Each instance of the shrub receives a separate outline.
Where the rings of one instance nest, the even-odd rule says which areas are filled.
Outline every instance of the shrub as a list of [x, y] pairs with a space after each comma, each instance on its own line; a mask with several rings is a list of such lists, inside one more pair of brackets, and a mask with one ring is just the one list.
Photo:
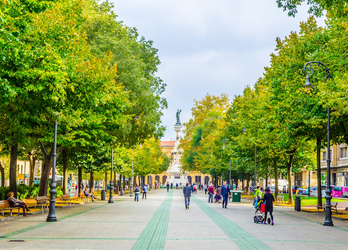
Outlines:
[[8, 198], [9, 188], [10, 187], [0, 187], [0, 200], [6, 200]]
[[24, 184], [21, 184], [17, 185], [17, 198], [22, 200], [23, 199], [27, 198], [29, 194], [30, 190], [30, 187]]
[[41, 185], [37, 184], [32, 184], [34, 185], [30, 186], [29, 197], [32, 198], [36, 198], [38, 196], [39, 190], [39, 186]]

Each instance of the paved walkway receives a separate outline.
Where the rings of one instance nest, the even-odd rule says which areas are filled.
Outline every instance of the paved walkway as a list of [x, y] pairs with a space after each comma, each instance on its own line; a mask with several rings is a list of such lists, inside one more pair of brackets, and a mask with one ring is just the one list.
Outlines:
[[[114, 205], [103, 202], [90, 203], [86, 205], [76, 205], [71, 208], [57, 209], [58, 222], [54, 223], [44, 222], [48, 214], [17, 218], [4, 222], [0, 222], [0, 249], [101, 249], [135, 249], [242, 249], [303, 249], [307, 248], [318, 249], [347, 249], [348, 239], [348, 223], [340, 220], [334, 220], [335, 227], [325, 227], [320, 224], [324, 219], [322, 215], [295, 212], [292, 208], [280, 207], [275, 208], [275, 226], [257, 224], [253, 223], [254, 210], [249, 203], [235, 203], [229, 204], [228, 209], [222, 209], [221, 204], [208, 204], [206, 195], [202, 192], [192, 197], [190, 209], [185, 211], [182, 190], [172, 190], [168, 193], [164, 189], [148, 192], [148, 199], [135, 202], [129, 197], [116, 197]], [[19, 240], [25, 242], [15, 242]]]

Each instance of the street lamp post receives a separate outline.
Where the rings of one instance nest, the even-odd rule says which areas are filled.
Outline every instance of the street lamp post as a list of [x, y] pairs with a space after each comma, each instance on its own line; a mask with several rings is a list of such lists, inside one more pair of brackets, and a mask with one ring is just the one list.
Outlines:
[[55, 175], [56, 165], [56, 155], [57, 157], [56, 150], [57, 132], [57, 121], [55, 121], [54, 126], [54, 146], [53, 159], [52, 178], [50, 188], [50, 199], [49, 214], [46, 221], [49, 222], [53, 222], [57, 221], [57, 218], [55, 212], [55, 203], [56, 185]]
[[[228, 184], [229, 186], [230, 184], [232, 188], [233, 191], [233, 183], [232, 186], [231, 183], [231, 155], [229, 155], [230, 157], [230, 164], [229, 177]], [[225, 144], [227, 140], [228, 139], [225, 139], [221, 142], [223, 142], [223, 151], [225, 148]]]
[[130, 184], [131, 188], [130, 193], [130, 197], [133, 197], [133, 158], [134, 160], [133, 156], [134, 157], [132, 154], [132, 163], [131, 178]]
[[[325, 197], [326, 201], [326, 211], [325, 220], [323, 224], [325, 226], [333, 226], [333, 223], [331, 215], [331, 198], [332, 200], [331, 191], [331, 183], [330, 162], [331, 164], [330, 147], [330, 108], [328, 108], [327, 111], [327, 117], [328, 119], [327, 126], [327, 176], [326, 195]], [[306, 79], [306, 83], [304, 87], [308, 89], [309, 89], [313, 88], [310, 82], [310, 75], [312, 75], [314, 70], [312, 66], [317, 66], [322, 68], [326, 71], [327, 75], [327, 79], [328, 79], [332, 78], [330, 74], [329, 70], [324, 64], [319, 61], [313, 61], [305, 64], [303, 71], [307, 74]], [[320, 190], [317, 191], [320, 192]]]
[[113, 149], [111, 149], [111, 168], [110, 183], [110, 194], [108, 203], [114, 203], [112, 195], [113, 195], [113, 189], [114, 189], [112, 181], [113, 171]]

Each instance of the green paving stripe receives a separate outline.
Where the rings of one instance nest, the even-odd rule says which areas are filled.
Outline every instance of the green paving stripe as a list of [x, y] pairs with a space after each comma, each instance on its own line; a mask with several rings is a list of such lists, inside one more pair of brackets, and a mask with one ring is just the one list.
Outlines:
[[225, 232], [227, 236], [235, 242], [242, 250], [247, 249], [253, 249], [257, 250], [262, 249], [271, 249], [266, 245], [262, 242], [231, 221], [221, 214], [209, 206], [199, 199], [193, 196], [192, 199], [210, 219], [211, 219]]
[[[3, 239], [8, 239], [14, 236], [36, 229], [43, 227], [47, 225], [52, 225], [52, 223], [58, 223], [56, 222], [44, 222], [40, 224], [25, 228], [6, 234], [0, 235], [0, 236], [4, 236], [7, 238], [0, 238], [0, 240]], [[93, 210], [98, 209], [102, 207], [106, 206], [109, 204], [105, 204], [103, 205], [97, 206], [86, 210], [74, 213], [73, 214], [61, 217], [58, 217], [58, 221], [59, 221], [73, 217], [84, 213], [89, 212]]]
[[170, 211], [172, 200], [173, 195], [173, 191], [170, 191], [167, 195], [163, 202], [154, 214], [149, 223], [144, 230], [136, 242], [132, 249], [133, 250], [142, 250], [149, 249], [153, 250], [158, 249], [163, 249], [165, 243], [168, 224]]

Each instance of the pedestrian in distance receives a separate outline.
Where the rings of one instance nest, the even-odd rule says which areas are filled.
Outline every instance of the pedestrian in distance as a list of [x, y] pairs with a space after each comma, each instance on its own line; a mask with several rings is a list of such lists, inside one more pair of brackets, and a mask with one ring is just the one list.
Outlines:
[[219, 186], [216, 190], [215, 198], [215, 202], [220, 203], [222, 199], [221, 192], [221, 187]]
[[176, 189], [178, 189], [178, 183], [176, 183]]
[[271, 217], [271, 225], [274, 225], [273, 216], [273, 202], [275, 201], [274, 196], [270, 193], [270, 189], [268, 186], [265, 190], [266, 192], [262, 200], [264, 201], [262, 202], [266, 202], [265, 207], [265, 218], [263, 222], [263, 224], [266, 224], [267, 218], [267, 214], [269, 213]]
[[190, 201], [191, 191], [191, 187], [190, 189], [189, 183], [186, 183], [186, 185], [183, 189], [183, 192], [185, 200], [185, 208], [188, 209], [189, 209]]
[[211, 183], [208, 189], [208, 195], [209, 195], [208, 199], [208, 203], [213, 203], [214, 189], [213, 185]]
[[221, 193], [223, 200], [222, 204], [222, 208], [226, 208], [227, 210], [228, 198], [231, 193], [230, 188], [225, 181], [224, 184], [221, 188]]
[[144, 184], [143, 187], [143, 192], [142, 199], [144, 199], [144, 196], [146, 200], [147, 189], [148, 191], [147, 185]]
[[167, 183], [166, 187], [167, 185], [167, 192], [169, 192], [169, 188], [170, 186], [168, 182]]
[[173, 183], [171, 183], [171, 189], [173, 189]]
[[138, 184], [135, 184], [134, 191], [135, 196], [134, 197], [134, 201], [137, 201], [138, 203], [139, 199], [139, 196], [140, 192]]
[[260, 186], [257, 186], [257, 188], [254, 194], [254, 199], [253, 206], [255, 202], [255, 200], [261, 199], [262, 195], [262, 191], [260, 190]]
[[209, 187], [205, 184], [204, 186], [205, 194], [207, 194], [208, 188]]

